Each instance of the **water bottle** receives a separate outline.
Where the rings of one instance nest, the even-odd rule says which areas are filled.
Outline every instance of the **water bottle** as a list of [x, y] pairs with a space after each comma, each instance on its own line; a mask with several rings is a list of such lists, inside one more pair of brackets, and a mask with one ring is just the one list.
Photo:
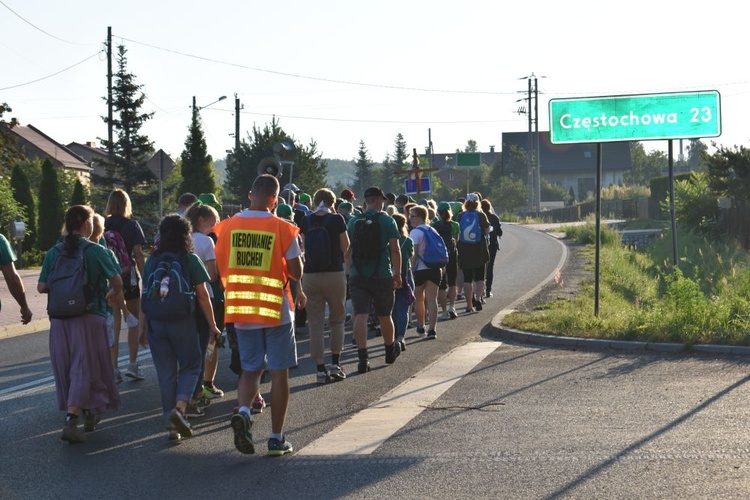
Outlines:
[[168, 275], [161, 280], [160, 289], [160, 296], [163, 300], [168, 295], [169, 289], [169, 285], [170, 279]]

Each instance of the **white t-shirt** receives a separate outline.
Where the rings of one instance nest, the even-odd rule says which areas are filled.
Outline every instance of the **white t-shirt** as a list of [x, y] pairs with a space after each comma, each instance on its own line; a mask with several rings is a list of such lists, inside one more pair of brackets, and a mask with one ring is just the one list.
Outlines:
[[[193, 232], [192, 237], [194, 248], [194, 253], [201, 259], [204, 264], [209, 261], [216, 260], [215, 251], [215, 246], [213, 240], [208, 236], [198, 232]], [[208, 294], [210, 298], [214, 298], [213, 290], [211, 286], [207, 283]]]
[[[281, 325], [292, 323], [296, 318], [287, 297], [287, 293], [283, 293], [283, 299], [281, 313]], [[291, 243], [288, 249], [285, 250], [285, 258], [290, 261], [302, 255], [302, 253], [297, 238], [294, 238]], [[244, 210], [236, 215], [237, 217], [258, 218], [267, 218], [275, 216], [268, 212], [253, 210]], [[267, 328], [269, 325], [250, 323], [235, 323], [235, 328], [247, 330]], [[285, 286], [291, 286], [289, 283]]]
[[[415, 228], [411, 230], [409, 237], [413, 240], [414, 244], [414, 249], [415, 255], [418, 255], [419, 257], [423, 257], [425, 249], [425, 245], [424, 240], [425, 238], [424, 233], [421, 229]], [[429, 269], [424, 263], [422, 259], [418, 257], [416, 268], [413, 268], [414, 271]], [[423, 227], [429, 230], [430, 226], [423, 224], [418, 227]]]

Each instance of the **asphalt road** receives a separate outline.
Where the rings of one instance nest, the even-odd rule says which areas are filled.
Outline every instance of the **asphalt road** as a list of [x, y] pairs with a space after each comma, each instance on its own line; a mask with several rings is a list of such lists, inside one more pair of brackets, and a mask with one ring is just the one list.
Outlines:
[[[254, 421], [257, 455], [245, 456], [235, 451], [227, 419], [236, 395], [234, 375], [227, 369], [228, 351], [223, 351], [216, 384], [227, 392], [224, 399], [210, 406], [206, 418], [195, 420], [196, 436], [177, 444], [168, 443], [162, 428], [156, 376], [149, 359], [144, 355], [145, 381], [120, 384], [124, 409], [106, 417], [85, 444], [70, 446], [59, 439], [63, 416], [56, 409], [45, 332], [0, 339], [0, 498], [172, 498], [176, 497], [253, 498], [747, 498], [750, 449], [747, 430], [748, 358], [576, 351], [502, 343], [493, 337], [492, 316], [514, 304], [555, 272], [565, 251], [560, 243], [545, 234], [506, 224], [495, 270], [495, 294], [482, 311], [439, 324], [437, 341], [425, 341], [409, 330], [406, 352], [391, 366], [384, 365], [381, 339], [370, 338], [372, 373], [356, 375], [356, 353], [350, 349], [344, 355], [344, 368], [351, 376], [344, 382], [317, 387], [304, 332], [299, 334], [300, 367], [292, 371], [292, 400], [285, 432], [299, 453], [281, 458], [264, 457], [270, 415], [265, 412]], [[336, 445], [341, 430], [353, 426], [363, 440], [376, 425], [364, 415], [392, 418], [392, 431], [372, 451], [338, 452]], [[330, 451], [318, 455], [305, 452], [329, 436]], [[483, 353], [475, 358], [461, 357], [462, 352], [478, 348]], [[341, 441], [341, 451], [352, 443]]]

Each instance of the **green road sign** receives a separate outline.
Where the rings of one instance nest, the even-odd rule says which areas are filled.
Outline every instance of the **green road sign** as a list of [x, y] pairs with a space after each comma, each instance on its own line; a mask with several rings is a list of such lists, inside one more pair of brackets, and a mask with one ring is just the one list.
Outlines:
[[565, 99], [553, 99], [549, 101], [550, 139], [553, 144], [626, 141], [639, 140], [674, 139], [718, 137], [721, 133], [720, 96], [718, 91], [688, 92]]
[[457, 167], [477, 167], [481, 166], [481, 153], [457, 153], [456, 157], [457, 161]]

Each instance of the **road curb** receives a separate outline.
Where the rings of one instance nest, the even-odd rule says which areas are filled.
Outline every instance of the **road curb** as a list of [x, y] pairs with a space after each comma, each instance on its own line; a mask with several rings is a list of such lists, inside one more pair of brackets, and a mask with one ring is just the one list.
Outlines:
[[685, 345], [687, 344], [615, 340], [582, 338], [530, 332], [514, 329], [503, 325], [501, 318], [513, 311], [509, 310], [503, 310], [491, 321], [488, 335], [506, 341], [532, 345], [540, 345], [555, 348], [598, 351], [607, 350], [616, 350], [626, 352], [674, 353], [693, 354], [726, 355], [731, 356], [750, 357], [750, 347], [708, 344]]
[[50, 322], [48, 318], [46, 319], [34, 320], [25, 325], [19, 324], [0, 326], [0, 339], [10, 338], [22, 335], [41, 332], [49, 330], [50, 326]]

